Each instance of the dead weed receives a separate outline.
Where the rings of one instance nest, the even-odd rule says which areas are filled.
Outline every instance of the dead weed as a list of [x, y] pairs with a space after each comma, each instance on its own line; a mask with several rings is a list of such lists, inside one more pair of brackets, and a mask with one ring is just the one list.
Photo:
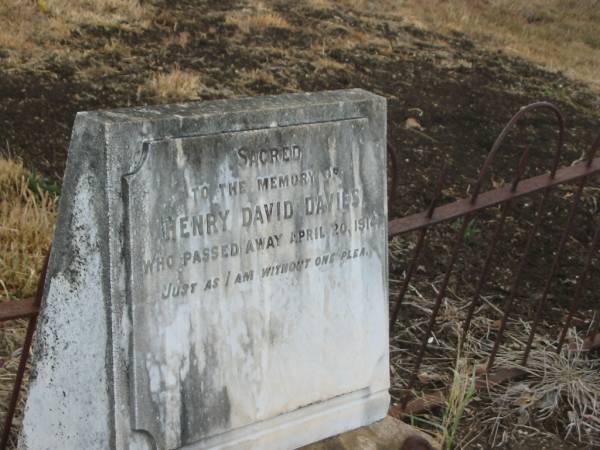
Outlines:
[[[52, 240], [57, 200], [54, 192], [49, 192], [46, 182], [24, 168], [21, 162], [0, 156], [0, 302], [19, 300], [33, 295], [44, 256]], [[3, 421], [19, 361], [26, 325], [24, 321], [0, 323], [0, 420]], [[21, 414], [26, 396], [21, 394], [13, 429], [12, 445], [16, 445], [16, 431], [19, 427]]]
[[138, 97], [145, 95], [156, 99], [168, 101], [179, 101], [198, 98], [200, 92], [203, 86], [200, 75], [194, 72], [181, 70], [180, 68], [175, 68], [170, 71], [165, 73], [158, 73], [154, 74], [147, 80], [145, 84], [138, 89]]

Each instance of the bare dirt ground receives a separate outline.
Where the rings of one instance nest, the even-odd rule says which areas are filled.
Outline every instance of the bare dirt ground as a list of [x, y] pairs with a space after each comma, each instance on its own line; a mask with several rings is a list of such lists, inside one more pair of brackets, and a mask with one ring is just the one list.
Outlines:
[[[73, 118], [77, 111], [190, 99], [210, 99], [361, 87], [388, 98], [389, 141], [397, 147], [401, 163], [399, 191], [390, 218], [421, 211], [429, 201], [435, 178], [446, 163], [449, 183], [443, 192], [443, 203], [465, 196], [496, 136], [507, 121], [522, 106], [541, 99], [553, 102], [564, 112], [567, 128], [566, 147], [562, 165], [576, 161], [600, 131], [600, 94], [586, 85], [500, 51], [482, 49], [461, 33], [438, 33], [420, 28], [386, 3], [362, 2], [357, 9], [350, 1], [334, 4], [326, 1], [257, 3], [231, 0], [214, 1], [153, 1], [139, 23], [92, 24], [67, 29], [46, 51], [32, 52], [28, 60], [15, 58], [15, 51], [0, 49], [0, 147], [53, 181], [61, 182]], [[569, 433], [561, 417], [570, 413], [561, 405], [550, 420], [540, 420], [534, 413], [503, 422], [498, 432], [506, 438], [493, 438], [477, 430], [491, 430], [490, 399], [474, 398], [461, 416], [461, 430], [452, 443], [459, 448], [486, 448], [496, 443], [504, 448], [592, 448], [600, 443], [590, 434]], [[397, 401], [414, 357], [415, 346], [446, 262], [450, 237], [457, 227], [449, 224], [432, 234], [392, 341], [393, 393]], [[441, 318], [440, 345], [433, 350], [425, 368], [442, 374], [433, 388], [451, 380], [455, 362], [453, 325], [459, 322], [473, 287], [473, 273], [480, 265], [496, 213], [492, 210], [473, 223], [452, 280]], [[533, 301], [539, 293], [565, 219], [573, 189], [564, 186], [554, 194], [518, 299], [509, 346], [518, 353]], [[598, 213], [599, 184], [593, 183], [586, 189], [567, 252], [544, 317], [542, 334], [553, 341], [573, 293], [573, 286]], [[553, 118], [545, 113], [526, 120], [504, 147], [486, 188], [509, 179], [524, 146], [531, 145], [532, 162], [526, 176], [542, 173], [549, 167], [556, 133]], [[509, 220], [493, 280], [485, 294], [487, 309], [480, 310], [480, 331], [499, 317], [497, 309], [505, 295], [528, 228], [533, 221], [535, 202], [530, 199], [517, 204], [515, 218]], [[392, 298], [398, 291], [415, 235], [392, 240], [390, 272]], [[596, 263], [580, 317], [595, 318], [600, 272]], [[3, 384], [10, 382], [18, 351], [16, 346], [0, 345], [0, 373]], [[475, 344], [490, 338], [489, 329], [469, 345], [471, 359], [481, 361], [489, 350]], [[19, 328], [0, 328], [2, 344]], [[21, 298], [31, 294], [12, 287], [7, 297]], [[590, 324], [582, 320], [579, 331], [585, 332]], [[417, 387], [426, 391], [433, 386], [424, 383]]]

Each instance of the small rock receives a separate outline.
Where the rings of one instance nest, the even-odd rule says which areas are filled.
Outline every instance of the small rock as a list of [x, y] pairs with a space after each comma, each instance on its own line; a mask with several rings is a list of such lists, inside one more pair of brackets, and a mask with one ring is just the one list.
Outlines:
[[416, 129], [420, 131], [423, 131], [424, 129], [420, 123], [414, 118], [411, 117], [405, 120], [404, 127], [406, 129]]

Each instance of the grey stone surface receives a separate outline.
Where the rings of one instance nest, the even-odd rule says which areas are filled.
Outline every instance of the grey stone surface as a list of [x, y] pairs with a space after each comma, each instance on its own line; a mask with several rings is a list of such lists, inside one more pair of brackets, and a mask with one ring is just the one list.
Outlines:
[[20, 447], [24, 449], [291, 449], [384, 418], [389, 404], [387, 310], [386, 108], [384, 99], [361, 90], [329, 92], [81, 113], [75, 122], [49, 270]]

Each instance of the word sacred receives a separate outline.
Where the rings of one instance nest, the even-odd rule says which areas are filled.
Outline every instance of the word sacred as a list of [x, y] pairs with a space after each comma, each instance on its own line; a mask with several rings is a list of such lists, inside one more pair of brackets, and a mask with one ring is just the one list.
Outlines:
[[254, 166], [272, 164], [284, 162], [297, 161], [302, 158], [302, 152], [299, 146], [295, 145], [290, 146], [284, 146], [278, 147], [257, 149], [255, 150], [243, 147], [237, 150], [238, 159], [246, 166]]

